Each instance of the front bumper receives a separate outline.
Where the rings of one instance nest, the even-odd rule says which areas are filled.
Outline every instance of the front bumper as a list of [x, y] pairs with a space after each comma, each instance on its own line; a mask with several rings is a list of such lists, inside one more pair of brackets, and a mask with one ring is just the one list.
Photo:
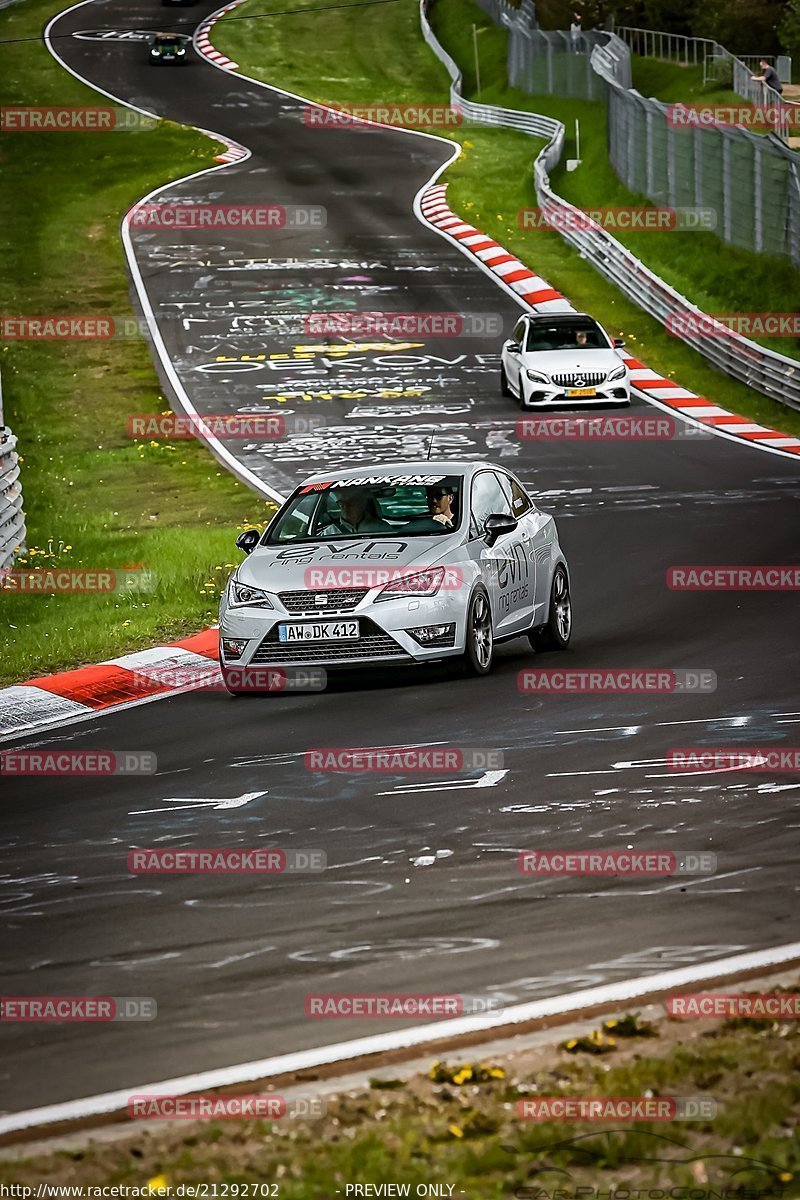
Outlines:
[[[351, 611], [299, 614], [254, 607], [222, 607], [220, 614], [221, 664], [225, 667], [238, 668], [252, 666], [350, 668], [431, 662], [463, 653], [466, 633], [465, 605], [448, 596], [437, 595], [429, 598], [400, 598], [378, 603], [364, 601]], [[359, 638], [284, 643], [279, 640], [279, 625], [316, 624], [323, 620], [339, 622], [358, 620]], [[445, 637], [426, 645], [421, 644], [408, 630], [440, 625], [451, 627]], [[234, 658], [224, 652], [224, 644], [228, 639], [246, 643], [240, 656]]]
[[630, 403], [630, 382], [625, 379], [598, 385], [593, 389], [593, 395], [575, 396], [568, 395], [568, 389], [551, 385], [546, 385], [526, 380], [522, 384], [523, 403], [524, 407], [538, 408], [608, 404], [624, 405]]

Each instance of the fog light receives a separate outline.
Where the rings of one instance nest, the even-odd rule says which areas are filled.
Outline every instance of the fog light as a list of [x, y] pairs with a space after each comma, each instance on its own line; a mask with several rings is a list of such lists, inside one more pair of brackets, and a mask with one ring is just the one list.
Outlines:
[[406, 630], [421, 646], [446, 645], [453, 645], [455, 638], [455, 623], [429, 625]]
[[223, 652], [226, 659], [239, 659], [243, 653], [247, 645], [247, 639], [224, 639], [222, 641]]

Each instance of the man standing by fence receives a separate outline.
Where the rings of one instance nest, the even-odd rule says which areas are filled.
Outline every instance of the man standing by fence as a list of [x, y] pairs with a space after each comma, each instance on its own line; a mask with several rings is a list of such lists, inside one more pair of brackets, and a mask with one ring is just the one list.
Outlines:
[[761, 58], [760, 63], [762, 70], [761, 76], [751, 76], [752, 80], [764, 83], [779, 94], [783, 93], [783, 85], [776, 70], [765, 60]]
[[579, 53], [581, 49], [582, 25], [582, 15], [577, 12], [573, 12], [573, 20], [570, 26], [570, 47], [572, 53]]

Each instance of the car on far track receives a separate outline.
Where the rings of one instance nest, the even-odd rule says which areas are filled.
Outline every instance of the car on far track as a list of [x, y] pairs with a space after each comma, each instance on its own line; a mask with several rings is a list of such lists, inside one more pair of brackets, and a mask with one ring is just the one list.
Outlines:
[[630, 374], [619, 352], [625, 344], [621, 339], [611, 339], [599, 323], [591, 316], [582, 313], [530, 314], [522, 315], [501, 351], [501, 390], [503, 395], [516, 397], [523, 409], [543, 409], [558, 405], [627, 405], [630, 401]]
[[226, 687], [234, 693], [259, 689], [239, 685], [249, 667], [296, 667], [350, 668], [379, 667], [458, 660], [468, 674], [484, 675], [491, 669], [495, 643], [525, 636], [535, 648], [564, 650], [569, 644], [572, 626], [569, 571], [553, 517], [539, 510], [515, 475], [503, 467], [473, 461], [414, 461], [327, 471], [307, 478], [286, 501], [263, 533], [248, 529], [236, 541], [247, 556], [227, 583], [220, 605], [220, 662]]
[[151, 65], [185, 64], [188, 60], [192, 40], [190, 36], [176, 33], [157, 33], [148, 41], [148, 54]]

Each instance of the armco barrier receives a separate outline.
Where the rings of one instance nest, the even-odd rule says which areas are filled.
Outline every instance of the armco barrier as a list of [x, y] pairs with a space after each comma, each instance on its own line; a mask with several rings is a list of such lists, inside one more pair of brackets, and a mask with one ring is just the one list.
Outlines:
[[19, 468], [17, 452], [17, 439], [4, 424], [2, 396], [2, 387], [0, 382], [0, 570], [7, 568], [12, 564], [18, 551], [24, 548], [26, 535], [24, 513], [22, 507], [22, 490], [19, 478]]
[[[542, 115], [473, 102], [462, 98], [462, 75], [456, 63], [435, 38], [428, 19], [430, 0], [420, 0], [420, 19], [423, 38], [448, 71], [451, 81], [450, 104], [475, 124], [508, 127], [548, 140], [533, 162], [533, 179], [539, 208], [553, 216], [555, 224], [564, 239], [574, 246], [600, 273], [665, 327], [669, 318], [670, 330], [728, 375], [787, 406], [800, 410], [800, 362], [768, 349], [740, 335], [731, 333], [661, 279], [613, 236], [552, 190], [548, 175], [562, 155], [565, 127], [558, 120]], [[603, 53], [599, 45], [591, 54], [594, 61]], [[711, 336], [705, 331], [713, 326], [720, 336]], [[509, 18], [503, 13], [500, 18], [504, 25]]]

